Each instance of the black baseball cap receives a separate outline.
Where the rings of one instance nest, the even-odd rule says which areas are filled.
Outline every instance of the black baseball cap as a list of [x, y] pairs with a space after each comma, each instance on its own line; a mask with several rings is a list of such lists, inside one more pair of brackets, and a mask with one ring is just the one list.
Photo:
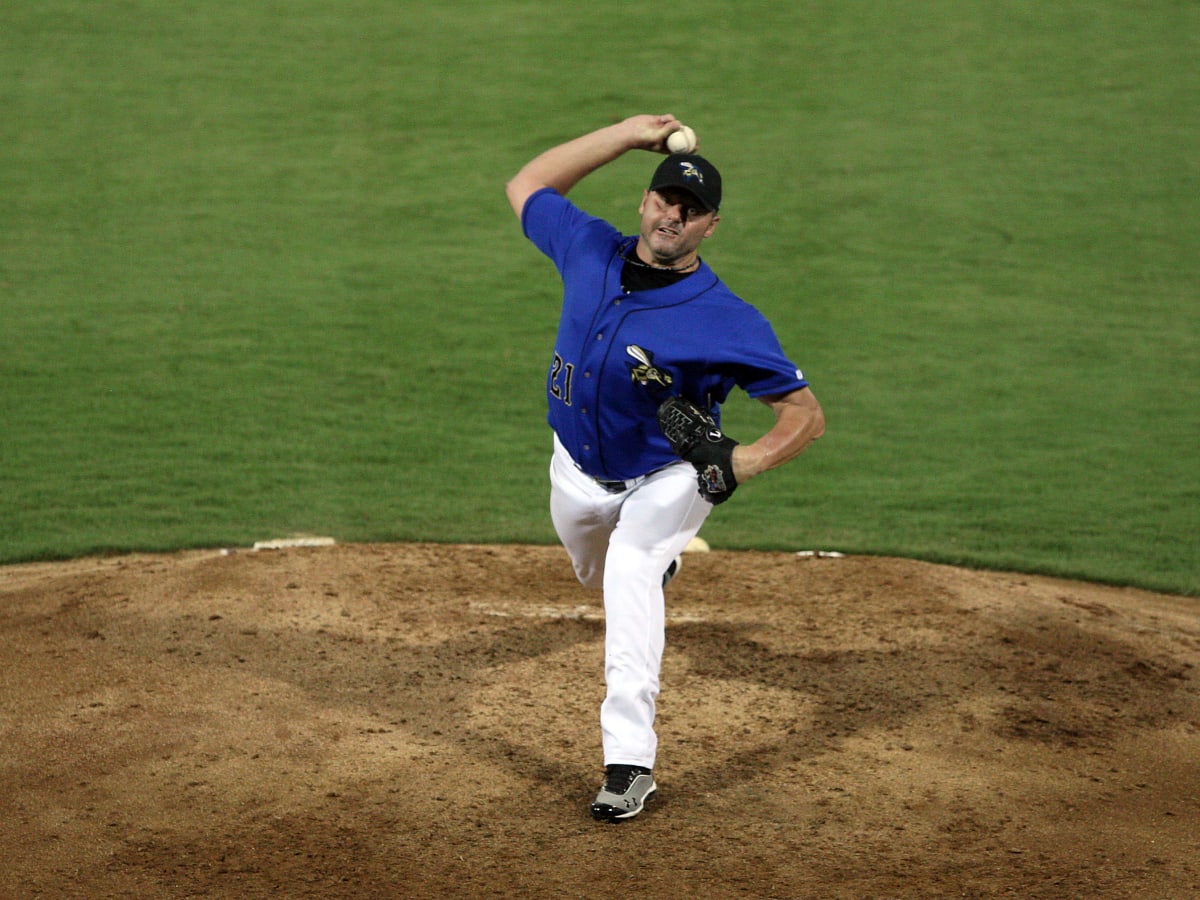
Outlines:
[[717, 169], [706, 159], [697, 154], [671, 154], [658, 166], [651, 180], [649, 190], [654, 191], [671, 187], [686, 190], [695, 196], [707, 210], [716, 211], [720, 206], [722, 190], [721, 177]]

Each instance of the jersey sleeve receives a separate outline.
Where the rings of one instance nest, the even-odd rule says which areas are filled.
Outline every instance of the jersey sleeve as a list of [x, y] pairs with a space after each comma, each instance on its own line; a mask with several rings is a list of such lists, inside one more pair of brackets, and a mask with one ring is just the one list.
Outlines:
[[539, 250], [552, 260], [560, 273], [564, 271], [571, 248], [583, 233], [597, 230], [617, 234], [616, 230], [606, 222], [581, 210], [552, 188], [543, 188], [528, 197], [522, 212], [522, 226], [525, 235]]
[[800, 368], [785, 353], [775, 332], [769, 321], [756, 311], [744, 321], [734, 337], [734, 353], [721, 367], [746, 394], [754, 398], [784, 394], [809, 386]]

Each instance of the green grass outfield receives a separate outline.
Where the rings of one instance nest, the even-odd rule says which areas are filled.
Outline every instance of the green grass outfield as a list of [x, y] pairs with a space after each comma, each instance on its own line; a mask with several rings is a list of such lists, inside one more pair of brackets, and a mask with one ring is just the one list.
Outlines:
[[[704, 534], [719, 548], [834, 549], [1055, 574], [1200, 595], [1200, 69], [1200, 6], [1192, 2], [736, 2], [557, 4], [496, 0], [426, 4], [358, 0], [0, 3], [0, 563], [126, 550], [242, 544], [297, 533], [329, 534], [342, 541], [552, 542], [545, 472], [549, 449], [542, 385], [556, 322], [557, 280], [550, 265], [523, 239], [503, 197], [503, 181], [545, 147], [636, 112], [673, 112], [694, 126], [725, 175], [727, 204], [705, 256], [732, 286], [767, 313], [826, 408], [829, 434], [798, 462], [751, 484], [713, 514]], [[634, 153], [591, 177], [573, 196], [628, 230], [654, 159]], [[768, 426], [764, 407], [741, 399], [726, 411], [731, 434], [751, 438]]]

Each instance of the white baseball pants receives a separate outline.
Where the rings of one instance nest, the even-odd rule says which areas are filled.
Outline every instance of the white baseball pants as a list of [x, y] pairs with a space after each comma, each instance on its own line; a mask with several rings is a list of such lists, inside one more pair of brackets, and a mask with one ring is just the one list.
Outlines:
[[629, 482], [625, 492], [611, 493], [581, 472], [556, 436], [550, 467], [552, 521], [574, 567], [578, 580], [587, 588], [603, 589], [605, 617], [605, 675], [607, 691], [600, 715], [605, 765], [630, 764], [654, 768], [657, 746], [654, 723], [665, 634], [665, 604], [661, 578], [669, 564], [698, 532], [713, 507], [698, 495], [695, 469], [685, 461]]

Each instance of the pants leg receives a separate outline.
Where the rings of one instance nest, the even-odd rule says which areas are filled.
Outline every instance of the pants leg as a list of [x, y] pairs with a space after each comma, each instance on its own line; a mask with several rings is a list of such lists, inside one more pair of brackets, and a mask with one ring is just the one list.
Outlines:
[[555, 437], [555, 451], [550, 464], [551, 493], [550, 498], [551, 518], [559, 538], [570, 558], [576, 575], [581, 584], [589, 588], [600, 589], [602, 585], [609, 539], [618, 522], [624, 495], [610, 494], [581, 472]]
[[572, 561], [578, 580], [587, 587], [603, 587], [606, 626], [605, 655], [606, 698], [600, 710], [605, 764], [622, 763], [654, 767], [658, 740], [653, 729], [665, 632], [665, 605], [661, 581], [667, 565], [699, 531], [712, 507], [698, 496], [694, 469], [685, 462], [657, 472], [621, 494], [609, 494], [578, 470], [557, 441], [551, 465], [551, 511], [556, 530]]
[[629, 492], [616, 527], [610, 538], [604, 574], [606, 699], [600, 708], [605, 764], [622, 763], [654, 768], [658, 740], [654, 728], [662, 656], [665, 642], [665, 603], [662, 584], [664, 570], [698, 532], [712, 507], [698, 495], [694, 469], [685, 463], [655, 474]]

